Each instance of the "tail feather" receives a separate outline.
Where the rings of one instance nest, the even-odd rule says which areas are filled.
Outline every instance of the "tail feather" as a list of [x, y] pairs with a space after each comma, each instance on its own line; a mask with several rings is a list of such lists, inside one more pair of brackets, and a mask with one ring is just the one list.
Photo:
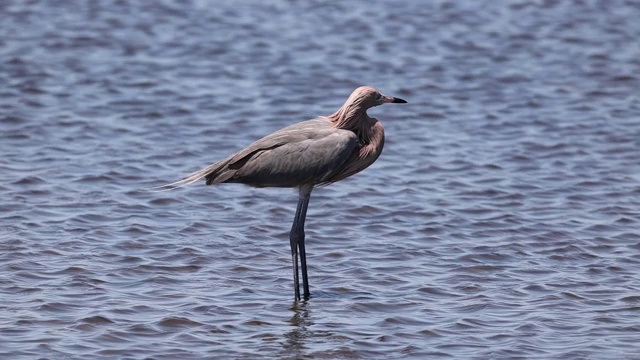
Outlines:
[[169, 191], [174, 190], [194, 183], [206, 177], [207, 179], [206, 184], [209, 185], [214, 182], [209, 180], [213, 177], [209, 175], [213, 175], [221, 170], [223, 170], [226, 164], [226, 161], [223, 161], [216, 163], [190, 174], [179, 180], [175, 182], [155, 187], [150, 188], [151, 191], [158, 191], [156, 192]]

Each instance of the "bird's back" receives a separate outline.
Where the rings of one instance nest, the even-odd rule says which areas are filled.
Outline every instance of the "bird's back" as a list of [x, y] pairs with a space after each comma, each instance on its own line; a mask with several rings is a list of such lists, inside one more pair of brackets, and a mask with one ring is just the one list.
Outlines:
[[359, 146], [358, 139], [354, 132], [335, 128], [332, 123], [324, 118], [317, 118], [291, 125], [266, 136], [219, 163], [222, 166], [206, 175], [207, 184], [223, 182], [236, 182], [258, 187], [294, 187], [306, 184], [319, 184], [327, 181], [332, 175], [336, 174]]

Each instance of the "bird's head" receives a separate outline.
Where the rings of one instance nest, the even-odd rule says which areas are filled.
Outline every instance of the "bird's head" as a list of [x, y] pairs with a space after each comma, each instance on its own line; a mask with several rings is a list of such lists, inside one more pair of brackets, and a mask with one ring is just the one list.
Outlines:
[[370, 86], [363, 86], [354, 90], [348, 99], [346, 104], [354, 105], [359, 108], [365, 110], [369, 108], [387, 103], [406, 103], [408, 102], [400, 98], [389, 96], [383, 95], [376, 89]]
[[363, 86], [354, 90], [342, 107], [332, 114], [327, 117], [337, 128], [351, 130], [358, 129], [364, 124], [368, 124], [367, 120], [368, 118], [367, 111], [369, 108], [388, 103], [406, 103], [407, 101], [399, 98], [383, 95], [375, 88], [368, 86]]

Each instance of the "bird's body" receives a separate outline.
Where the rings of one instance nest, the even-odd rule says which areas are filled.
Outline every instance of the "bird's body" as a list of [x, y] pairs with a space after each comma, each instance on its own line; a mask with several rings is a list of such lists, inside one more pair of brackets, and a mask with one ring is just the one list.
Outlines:
[[407, 102], [401, 99], [381, 95], [376, 89], [367, 86], [356, 89], [342, 107], [332, 115], [296, 123], [268, 135], [230, 156], [190, 175], [177, 182], [159, 187], [165, 190], [170, 190], [205, 179], [207, 185], [222, 183], [241, 183], [256, 187], [295, 187], [299, 189], [300, 199], [290, 237], [294, 268], [295, 296], [299, 300], [298, 269], [298, 252], [300, 256], [303, 278], [304, 293], [305, 299], [309, 297], [304, 240], [304, 222], [310, 194], [314, 186], [329, 184], [343, 179], [365, 169], [378, 158], [384, 145], [384, 130], [379, 121], [367, 115], [366, 110], [373, 106], [391, 102], [402, 103]]

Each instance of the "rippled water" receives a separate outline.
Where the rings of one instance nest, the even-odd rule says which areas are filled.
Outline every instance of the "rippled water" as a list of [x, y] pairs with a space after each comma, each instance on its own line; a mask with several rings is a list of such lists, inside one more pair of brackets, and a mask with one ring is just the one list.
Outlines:
[[[353, 1], [340, 4], [311, 1], [198, 1], [0, 2], [0, 293], [0, 358], [100, 359], [105, 358], [284, 358], [335, 359], [513, 358], [640, 358], [640, 76], [640, 4], [635, 1], [530, 1], [480, 2], [470, 1]], [[295, 190], [254, 189], [232, 184], [209, 188], [201, 184], [169, 193], [151, 193], [143, 189], [173, 180], [225, 156], [265, 134], [296, 121], [334, 112], [357, 85], [368, 84], [409, 101], [406, 106], [385, 106], [370, 111], [384, 123], [388, 141], [380, 159], [363, 173], [312, 193], [306, 232], [312, 299], [295, 305], [293, 299], [288, 233], [297, 199]]]

